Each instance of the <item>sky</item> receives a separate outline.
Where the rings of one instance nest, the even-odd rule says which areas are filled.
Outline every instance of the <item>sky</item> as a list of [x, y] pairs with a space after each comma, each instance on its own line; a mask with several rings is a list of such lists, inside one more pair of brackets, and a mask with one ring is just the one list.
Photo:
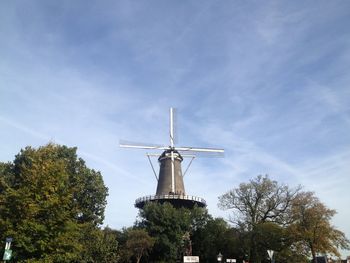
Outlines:
[[210, 214], [228, 219], [230, 211], [222, 211], [217, 206], [219, 196], [260, 174], [292, 187], [302, 185], [305, 191], [312, 191], [330, 208], [338, 210], [331, 223], [350, 237], [350, 176], [350, 73], [350, 1], [193, 1], [43, 1], [0, 1], [0, 162], [12, 161], [21, 148], [28, 146], [38, 147], [52, 142], [78, 148], [78, 155], [86, 161], [88, 167], [100, 171], [109, 190], [104, 224], [117, 229], [134, 224], [138, 212], [133, 203], [139, 197], [155, 194], [157, 183], [144, 151], [119, 148], [119, 140], [169, 145], [169, 107], [177, 108], [176, 123], [177, 145], [225, 148], [224, 158], [196, 158], [184, 179], [187, 194], [206, 198]]

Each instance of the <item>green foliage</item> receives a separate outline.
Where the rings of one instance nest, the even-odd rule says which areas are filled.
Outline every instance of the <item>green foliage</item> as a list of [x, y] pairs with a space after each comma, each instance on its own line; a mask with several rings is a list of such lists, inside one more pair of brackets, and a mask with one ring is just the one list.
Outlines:
[[119, 262], [122, 263], [129, 263], [132, 256], [132, 252], [126, 247], [126, 243], [128, 239], [128, 233], [132, 228], [125, 228], [125, 227], [120, 231], [116, 231], [118, 245], [119, 251], [118, 250], [119, 258]]
[[232, 209], [233, 213], [230, 221], [236, 225], [231, 226], [221, 218], [212, 218], [205, 209], [196, 207], [192, 209], [176, 208], [169, 204], [148, 203], [140, 212], [138, 220], [133, 228], [126, 228], [121, 231], [113, 230], [107, 227], [102, 230], [98, 227], [103, 223], [107, 192], [100, 173], [86, 167], [85, 162], [77, 157], [76, 149], [52, 144], [36, 149], [27, 147], [18, 154], [13, 162], [0, 164], [0, 240], [10, 236], [15, 239], [12, 245], [14, 262], [47, 263], [64, 262], [81, 263], [178, 262], [183, 255], [199, 255], [201, 262], [216, 262], [216, 256], [219, 251], [227, 258], [236, 258], [238, 263], [248, 259], [251, 263], [269, 262], [266, 250], [271, 249], [275, 251], [275, 262], [296, 263], [307, 262], [308, 257], [321, 253], [330, 253], [338, 257], [338, 248], [349, 249], [349, 242], [343, 233], [332, 226], [330, 221], [336, 212], [324, 206], [311, 192], [300, 192], [299, 188], [293, 189], [271, 180], [266, 176], [259, 176], [219, 197], [219, 206], [224, 209]]
[[146, 257], [153, 247], [155, 242], [154, 238], [150, 237], [146, 230], [142, 229], [130, 229], [127, 234], [126, 249], [131, 252], [130, 253], [131, 257], [135, 259], [136, 263], [139, 263], [142, 257], [146, 255]]
[[148, 203], [140, 213], [140, 217], [144, 220], [140, 221], [140, 226], [145, 228], [151, 236], [156, 238], [154, 250], [151, 256], [153, 260], [164, 260], [168, 262], [175, 262], [181, 253], [182, 243], [182, 239], [186, 232], [190, 231], [190, 211], [182, 208], [178, 209], [174, 208], [171, 204], [166, 203], [162, 205], [154, 203]]
[[275, 251], [279, 251], [283, 248], [286, 235], [283, 227], [275, 223], [271, 222], [265, 222], [257, 225], [255, 229], [255, 237], [260, 248], [261, 247], [263, 251], [267, 248]]
[[[295, 239], [291, 234], [288, 229], [284, 226], [273, 222], [264, 222], [257, 225], [254, 230], [248, 234], [253, 237], [255, 242], [258, 257], [257, 258], [258, 261], [262, 261], [268, 257], [267, 253], [267, 249], [275, 250], [275, 257], [278, 257], [283, 262], [295, 262], [296, 255], [298, 252], [293, 245]], [[307, 258], [302, 258], [303, 261]], [[250, 236], [250, 240], [253, 238]]]
[[316, 198], [313, 193], [307, 192], [300, 192], [300, 187], [292, 189], [285, 185], [278, 184], [276, 181], [272, 181], [267, 177], [259, 176], [248, 183], [241, 183], [238, 188], [232, 190], [223, 195], [219, 199], [219, 206], [224, 209], [232, 209], [234, 213], [234, 217], [230, 220], [236, 224], [241, 242], [241, 247], [249, 248], [247, 253], [251, 263], [266, 262], [267, 258], [266, 250], [271, 249], [275, 251], [275, 256], [276, 262], [306, 262], [311, 255], [314, 259], [316, 254], [325, 253], [329, 253], [339, 257], [338, 249], [341, 248], [345, 249], [349, 248], [349, 242], [343, 233], [331, 226], [330, 221], [335, 213], [334, 210], [329, 209]]
[[140, 220], [137, 224], [137, 227], [146, 229], [150, 236], [155, 238], [155, 244], [150, 256], [151, 261], [155, 262], [159, 262], [163, 261], [168, 262], [176, 262], [184, 253], [185, 247], [184, 240], [187, 235], [192, 235], [193, 232], [204, 224], [203, 222], [208, 216], [207, 211], [204, 209], [196, 207], [191, 210], [184, 208], [175, 208], [169, 203], [160, 204], [156, 203], [148, 203], [140, 213]]
[[208, 218], [205, 223], [202, 227], [197, 229], [193, 234], [192, 238], [193, 244], [193, 255], [200, 255], [200, 262], [216, 262], [216, 257], [219, 251], [226, 257], [234, 258], [238, 258], [238, 256], [243, 254], [240, 250], [241, 244], [239, 244], [239, 237], [237, 231], [229, 226], [226, 221], [221, 218], [211, 219], [213, 218]]
[[86, 167], [84, 161], [76, 156], [76, 148], [70, 148], [53, 144], [49, 144], [37, 149], [27, 147], [16, 156], [14, 162], [0, 165], [0, 237], [2, 241], [7, 236], [14, 237], [13, 248], [16, 262], [28, 260], [32, 262], [73, 262], [79, 259], [84, 250], [83, 244], [78, 242], [87, 224], [96, 227], [103, 222], [103, 216], [106, 203], [107, 189], [104, 185], [101, 174]]
[[107, 227], [102, 230], [91, 225], [85, 225], [83, 233], [80, 240], [84, 247], [84, 252], [79, 262], [84, 263], [115, 263], [119, 261], [119, 257], [117, 235], [117, 231]]

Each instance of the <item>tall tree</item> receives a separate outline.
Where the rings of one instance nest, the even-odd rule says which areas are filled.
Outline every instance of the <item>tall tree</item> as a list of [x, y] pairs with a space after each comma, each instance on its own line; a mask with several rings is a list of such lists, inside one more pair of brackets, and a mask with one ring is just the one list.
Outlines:
[[135, 259], [136, 263], [139, 263], [142, 257], [148, 254], [154, 246], [155, 240], [154, 238], [150, 237], [146, 230], [142, 229], [130, 229], [127, 234], [126, 249], [130, 251], [130, 255]]
[[250, 252], [249, 254], [251, 263], [260, 262], [265, 255], [259, 254], [257, 239], [259, 223], [272, 222], [283, 225], [289, 223], [289, 213], [291, 206], [291, 204], [300, 188], [292, 189], [287, 186], [272, 180], [267, 176], [259, 176], [249, 181], [249, 183], [241, 183], [238, 188], [234, 188], [223, 195], [219, 197], [219, 207], [226, 210], [229, 209], [233, 209], [233, 217], [231, 217], [231, 221], [244, 230], [250, 233]]
[[48, 262], [73, 262], [78, 260], [84, 248], [79, 241], [84, 225], [89, 224], [95, 227], [102, 223], [107, 193], [107, 189], [104, 185], [101, 174], [91, 169], [87, 168], [83, 160], [77, 157], [76, 148], [70, 148], [54, 144], [50, 144], [36, 149], [27, 147], [16, 156], [14, 162], [0, 165], [0, 237], [3, 241], [5, 236], [12, 236], [14, 240], [13, 245], [15, 261], [44, 259]]
[[148, 203], [141, 212], [139, 216], [140, 220], [137, 224], [138, 227], [146, 229], [150, 236], [155, 238], [155, 244], [151, 254], [150, 255], [151, 262], [175, 262], [184, 254], [186, 238], [188, 235], [192, 235], [195, 229], [197, 229], [203, 225], [202, 221], [207, 219], [207, 211], [208, 210], [196, 207], [192, 209], [180, 208], [175, 208], [169, 203], [160, 204], [156, 203]]
[[190, 212], [175, 208], [169, 203], [162, 204], [152, 203], [148, 203], [140, 213], [141, 220], [138, 226], [145, 228], [151, 236], [156, 238], [154, 249], [151, 255], [151, 259], [157, 262], [165, 261], [168, 262], [175, 262], [180, 256], [182, 245], [182, 239], [185, 233], [189, 231], [190, 221]]
[[340, 256], [338, 249], [340, 248], [345, 249], [349, 249], [349, 240], [347, 240], [343, 232], [336, 229], [330, 222], [336, 211], [328, 208], [316, 197], [313, 192], [301, 192], [293, 202], [292, 211], [293, 219], [295, 223], [290, 226], [291, 230], [298, 240], [297, 245], [301, 247], [301, 251], [305, 251], [307, 256], [311, 255], [315, 263], [316, 261], [316, 255], [319, 253], [330, 253], [336, 256]]
[[216, 262], [216, 258], [218, 253], [220, 252], [228, 258], [238, 258], [244, 255], [244, 245], [240, 243], [239, 234], [234, 228], [230, 227], [228, 223], [224, 219], [220, 218], [208, 218], [205, 223], [201, 227], [196, 229], [192, 236], [193, 248], [193, 255], [200, 255], [200, 262], [207, 263], [212, 262]]
[[97, 228], [90, 224], [85, 224], [82, 230], [82, 235], [79, 241], [85, 248], [79, 263], [114, 263], [119, 262], [119, 245], [117, 239], [117, 231], [105, 226], [104, 230]]

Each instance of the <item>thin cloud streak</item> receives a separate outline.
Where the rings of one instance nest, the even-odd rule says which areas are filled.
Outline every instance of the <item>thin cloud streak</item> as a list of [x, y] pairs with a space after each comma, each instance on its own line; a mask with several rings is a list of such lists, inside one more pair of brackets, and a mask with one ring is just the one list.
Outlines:
[[154, 194], [156, 183], [144, 152], [117, 148], [120, 139], [150, 143], [168, 144], [168, 107], [178, 107], [178, 145], [226, 148], [225, 158], [196, 159], [185, 179], [186, 192], [207, 198], [210, 213], [227, 217], [227, 213], [219, 210], [216, 205], [218, 196], [259, 174], [269, 174], [271, 178], [295, 186], [302, 183], [304, 190], [314, 190], [322, 201], [339, 211], [334, 223], [350, 237], [346, 206], [350, 201], [345, 188], [350, 184], [348, 163], [350, 142], [347, 132], [350, 128], [350, 99], [348, 70], [350, 66], [349, 3], [320, 2], [317, 6], [309, 3], [268, 1], [263, 5], [246, 2], [180, 2], [165, 3], [157, 1], [152, 3], [122, 1], [116, 2], [108, 1], [87, 4], [83, 1], [56, 3], [41, 2], [22, 4], [15, 1], [0, 3], [0, 69], [0, 113], [2, 161], [11, 161], [12, 155], [27, 145], [37, 146], [52, 141], [78, 147], [78, 154], [85, 159], [89, 167], [101, 171], [110, 190], [105, 223], [116, 228], [132, 225], [137, 212], [133, 205], [134, 200], [143, 195]]

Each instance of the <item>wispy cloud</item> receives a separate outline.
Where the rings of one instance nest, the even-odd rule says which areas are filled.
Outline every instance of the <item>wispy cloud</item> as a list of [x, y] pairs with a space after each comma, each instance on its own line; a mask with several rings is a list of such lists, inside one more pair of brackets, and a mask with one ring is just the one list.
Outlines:
[[340, 194], [349, 183], [349, 127], [350, 98], [348, 69], [350, 64], [348, 3], [321, 2], [317, 6], [309, 3], [269, 1], [262, 5], [246, 2], [176, 2], [164, 4], [161, 0], [150, 3], [123, 1], [116, 2], [108, 1], [87, 4], [83, 1], [52, 3], [42, 1], [28, 4], [13, 1], [0, 4], [0, 89], [1, 158], [7, 162], [25, 145], [40, 145], [52, 141], [78, 147], [78, 152], [92, 168], [101, 171], [110, 190], [109, 203], [106, 213], [106, 224], [117, 227], [133, 223], [137, 211], [133, 207], [133, 201], [141, 195], [154, 194], [156, 183], [144, 152], [117, 148], [120, 139], [138, 142], [168, 144], [168, 107], [173, 106], [179, 108], [178, 121], [179, 144], [208, 147], [225, 147], [225, 158], [213, 159], [197, 158], [185, 179], [187, 192], [206, 198], [213, 215], [224, 215], [216, 208], [217, 196], [259, 174], [268, 174], [274, 179], [293, 185], [303, 184], [306, 190], [315, 190], [325, 203], [339, 211], [335, 223], [350, 236], [350, 230], [346, 221], [348, 196]]

